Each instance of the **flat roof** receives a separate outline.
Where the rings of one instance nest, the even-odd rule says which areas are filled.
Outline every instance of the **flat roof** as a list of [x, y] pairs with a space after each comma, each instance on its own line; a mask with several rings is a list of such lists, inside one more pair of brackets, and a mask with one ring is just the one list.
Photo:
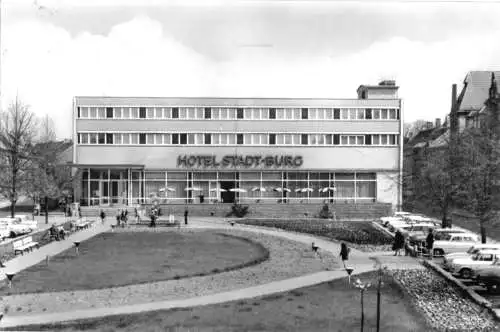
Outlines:
[[187, 107], [192, 106], [223, 107], [296, 107], [347, 107], [351, 106], [382, 107], [399, 107], [399, 103], [400, 99], [338, 99], [304, 98], [225, 98], [203, 97], [118, 97], [96, 96], [74, 96], [76, 106], [117, 106], [128, 107], [149, 106], [153, 107], [158, 106], [183, 106]]

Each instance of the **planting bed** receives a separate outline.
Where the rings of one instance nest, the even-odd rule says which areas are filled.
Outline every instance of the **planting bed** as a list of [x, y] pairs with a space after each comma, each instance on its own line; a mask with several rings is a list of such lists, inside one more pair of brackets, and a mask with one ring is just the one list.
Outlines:
[[433, 328], [442, 331], [498, 331], [498, 326], [495, 324], [492, 316], [488, 311], [484, 310], [467, 298], [462, 295], [459, 290], [433, 271], [424, 269], [414, 270], [393, 270], [393, 277], [406, 291], [416, 307], [424, 314]]
[[347, 242], [349, 246], [364, 251], [381, 251], [390, 250], [393, 240], [389, 235], [374, 227], [371, 222], [365, 221], [349, 221], [349, 222], [318, 219], [243, 219], [236, 222], [249, 225], [272, 227], [279, 228], [284, 230], [310, 234], [327, 238], [333, 240]]

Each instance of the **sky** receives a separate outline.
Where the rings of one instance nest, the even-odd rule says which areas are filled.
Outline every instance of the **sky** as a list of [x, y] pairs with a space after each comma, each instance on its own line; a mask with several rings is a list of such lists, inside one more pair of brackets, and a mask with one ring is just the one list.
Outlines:
[[74, 96], [89, 96], [255, 97], [326, 98], [356, 98], [356, 90], [360, 84], [376, 84], [383, 79], [394, 79], [399, 87], [399, 95], [404, 101], [404, 122], [442, 118], [449, 112], [451, 101], [451, 84], [461, 84], [469, 70], [500, 70], [500, 3], [493, 1], [474, 2], [466, 1], [417, 2], [413, 1], [319, 1], [185, 0], [181, 1], [85, 0], [3, 0], [1, 12], [1, 106], [6, 107], [17, 96], [39, 116], [48, 115], [53, 118], [58, 138], [71, 138], [71, 104]]

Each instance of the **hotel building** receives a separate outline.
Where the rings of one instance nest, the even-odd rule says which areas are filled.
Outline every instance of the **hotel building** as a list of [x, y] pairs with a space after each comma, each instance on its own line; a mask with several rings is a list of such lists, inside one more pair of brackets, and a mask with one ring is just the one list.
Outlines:
[[390, 203], [395, 209], [401, 205], [402, 161], [402, 103], [397, 94], [398, 88], [393, 81], [384, 81], [377, 85], [360, 85], [357, 99], [188, 98], [108, 97], [75, 97], [73, 111], [73, 166], [76, 170], [75, 200], [83, 206], [100, 206], [149, 204], [156, 200], [162, 204], [260, 202], [297, 204], [330, 201], [375, 202]]

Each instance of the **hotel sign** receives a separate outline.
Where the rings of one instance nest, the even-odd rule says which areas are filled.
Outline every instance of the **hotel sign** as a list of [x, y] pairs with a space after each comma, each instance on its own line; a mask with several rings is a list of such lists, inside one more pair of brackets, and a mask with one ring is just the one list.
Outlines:
[[269, 155], [265, 156], [257, 155], [227, 155], [219, 160], [214, 155], [182, 155], [177, 157], [177, 167], [182, 168], [192, 168], [196, 167], [207, 168], [221, 168], [236, 167], [255, 168], [259, 167], [270, 168], [297, 168], [303, 165], [303, 156], [293, 156], [287, 155], [281, 156]]

